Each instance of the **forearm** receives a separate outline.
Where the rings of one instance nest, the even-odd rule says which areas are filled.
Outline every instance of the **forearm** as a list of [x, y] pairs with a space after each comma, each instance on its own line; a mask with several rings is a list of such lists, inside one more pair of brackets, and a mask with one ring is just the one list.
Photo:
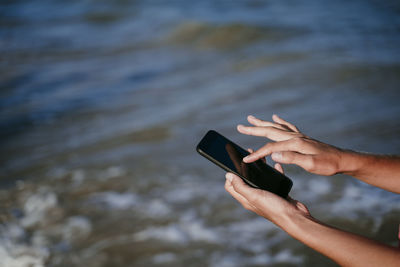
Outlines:
[[375, 155], [350, 151], [343, 151], [343, 154], [339, 172], [350, 175], [364, 182], [396, 193], [400, 193], [400, 157], [398, 156]]
[[360, 266], [364, 267], [371, 266], [383, 266], [388, 267], [395, 266], [399, 266], [400, 262], [400, 250], [396, 248], [384, 245], [369, 239], [344, 231], [326, 225], [310, 217], [300, 215], [296, 215], [290, 217], [283, 228], [288, 234], [315, 250], [328, 257], [337, 263], [342, 266]]

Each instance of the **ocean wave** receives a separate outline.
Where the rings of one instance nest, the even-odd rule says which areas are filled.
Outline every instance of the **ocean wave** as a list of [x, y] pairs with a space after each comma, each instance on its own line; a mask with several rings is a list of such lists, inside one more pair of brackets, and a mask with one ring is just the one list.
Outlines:
[[175, 30], [167, 38], [167, 42], [173, 44], [180, 44], [189, 45], [200, 48], [206, 48], [229, 49], [240, 48], [253, 43], [263, 40], [269, 42], [276, 42], [285, 40], [299, 35], [304, 34], [304, 30], [294, 28], [257, 26], [239, 23], [221, 24], [223, 25], [200, 22], [186, 22], [177, 26]]

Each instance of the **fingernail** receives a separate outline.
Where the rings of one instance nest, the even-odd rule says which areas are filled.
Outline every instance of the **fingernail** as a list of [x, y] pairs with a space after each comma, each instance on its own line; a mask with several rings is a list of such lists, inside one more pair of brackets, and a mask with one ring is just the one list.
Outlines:
[[280, 152], [273, 152], [271, 156], [274, 161], [278, 161], [282, 160], [282, 153]]
[[244, 162], [248, 162], [251, 158], [250, 154], [249, 156], [244, 157], [243, 160]]
[[225, 176], [228, 181], [231, 182], [232, 182], [233, 178], [233, 174], [231, 173], [227, 173]]
[[256, 118], [252, 115], [248, 115], [248, 118]]
[[244, 128], [244, 126], [240, 124], [238, 126], [237, 124], [237, 128], [240, 130], [243, 130]]

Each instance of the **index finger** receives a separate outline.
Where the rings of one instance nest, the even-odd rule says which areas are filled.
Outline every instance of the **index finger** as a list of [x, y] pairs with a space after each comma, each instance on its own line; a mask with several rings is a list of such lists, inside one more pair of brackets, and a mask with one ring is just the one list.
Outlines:
[[245, 157], [243, 159], [244, 162], [249, 163], [255, 161], [259, 159], [267, 156], [273, 153], [273, 152], [290, 151], [302, 153], [304, 153], [305, 147], [298, 139], [294, 138], [288, 140], [277, 142], [272, 142], [268, 143], [256, 151]]

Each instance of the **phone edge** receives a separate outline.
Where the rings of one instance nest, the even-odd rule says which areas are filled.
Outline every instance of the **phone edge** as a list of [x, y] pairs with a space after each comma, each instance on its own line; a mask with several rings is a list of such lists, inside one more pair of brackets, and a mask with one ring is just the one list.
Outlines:
[[234, 173], [235, 174], [241, 178], [248, 184], [255, 188], [259, 188], [258, 186], [249, 181], [244, 177], [238, 173], [234, 171], [222, 164], [218, 161], [214, 159], [214, 158], [210, 156], [199, 148], [199, 146], [197, 146], [196, 149], [197, 152], [204, 157], [212, 162], [216, 165], [228, 172]]

